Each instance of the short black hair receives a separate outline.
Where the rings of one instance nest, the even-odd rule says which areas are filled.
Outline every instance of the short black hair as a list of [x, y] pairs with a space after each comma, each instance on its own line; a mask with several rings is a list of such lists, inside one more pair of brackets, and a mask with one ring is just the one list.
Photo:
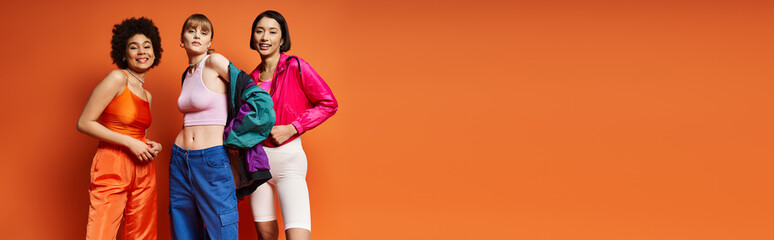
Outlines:
[[149, 38], [152, 44], [155, 58], [154, 62], [151, 66], [151, 68], [157, 66], [160, 62], [163, 50], [161, 47], [161, 39], [158, 29], [150, 19], [143, 17], [138, 18], [132, 18], [123, 20], [120, 24], [115, 24], [112, 30], [113, 34], [111, 41], [111, 57], [113, 61], [119, 68], [124, 69], [128, 68], [128, 63], [124, 60], [127, 46], [127, 42], [129, 39], [137, 34], [142, 34]]
[[279, 12], [271, 10], [267, 10], [258, 15], [255, 19], [252, 25], [250, 37], [250, 49], [257, 50], [254, 45], [255, 40], [253, 34], [255, 30], [257, 24], [262, 18], [266, 17], [271, 18], [275, 20], [279, 23], [281, 32], [281, 37], [284, 41], [280, 48], [280, 52], [283, 53], [289, 51], [291, 47], [290, 35], [289, 34], [288, 25], [285, 19]]

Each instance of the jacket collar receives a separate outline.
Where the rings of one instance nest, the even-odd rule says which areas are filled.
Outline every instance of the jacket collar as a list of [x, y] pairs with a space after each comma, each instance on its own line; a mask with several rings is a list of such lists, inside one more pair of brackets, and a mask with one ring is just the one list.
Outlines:
[[287, 67], [287, 61], [290, 56], [283, 53], [281, 53], [279, 61], [276, 69], [275, 70], [276, 73], [279, 73], [284, 72], [284, 71]]

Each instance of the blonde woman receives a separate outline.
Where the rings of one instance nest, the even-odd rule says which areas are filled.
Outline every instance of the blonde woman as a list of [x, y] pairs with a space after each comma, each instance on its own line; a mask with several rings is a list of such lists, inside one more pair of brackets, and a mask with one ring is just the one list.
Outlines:
[[201, 14], [193, 14], [185, 21], [181, 33], [181, 45], [188, 55], [189, 67], [186, 71], [180, 95], [178, 99], [178, 108], [184, 115], [184, 126], [177, 136], [172, 151], [169, 170], [170, 217], [173, 239], [238, 239], [238, 213], [234, 182], [226, 150], [223, 144], [223, 135], [227, 117], [227, 83], [229, 79], [228, 71], [229, 61], [224, 56], [215, 53], [211, 54], [211, 45], [214, 34], [213, 25], [207, 17]]

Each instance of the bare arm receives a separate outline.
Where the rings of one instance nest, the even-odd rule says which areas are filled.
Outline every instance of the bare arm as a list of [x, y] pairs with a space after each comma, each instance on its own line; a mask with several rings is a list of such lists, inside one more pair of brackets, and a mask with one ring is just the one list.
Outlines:
[[211, 69], [216, 72], [219, 76], [227, 82], [230, 82], [228, 68], [230, 61], [221, 54], [213, 53], [206, 61], [206, 67]]
[[152, 159], [152, 154], [150, 154], [151, 147], [141, 141], [126, 135], [115, 132], [110, 130], [97, 121], [99, 117], [115, 96], [117, 96], [122, 90], [129, 91], [124, 87], [127, 80], [120, 70], [113, 70], [95, 87], [78, 121], [77, 126], [78, 131], [95, 138], [107, 142], [127, 147], [139, 159], [143, 161], [148, 161]]

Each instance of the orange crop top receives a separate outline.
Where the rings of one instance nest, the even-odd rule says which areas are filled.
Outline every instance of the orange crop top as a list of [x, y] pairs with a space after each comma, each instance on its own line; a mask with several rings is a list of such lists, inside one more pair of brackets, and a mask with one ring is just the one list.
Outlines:
[[[149, 103], [131, 92], [128, 85], [128, 75], [124, 72], [127, 77], [127, 85], [123, 92], [114, 98], [104, 110], [98, 121], [107, 128], [113, 131], [130, 136], [137, 139], [144, 139], [146, 130], [151, 124], [151, 116]], [[144, 93], [147, 100], [147, 94]]]

